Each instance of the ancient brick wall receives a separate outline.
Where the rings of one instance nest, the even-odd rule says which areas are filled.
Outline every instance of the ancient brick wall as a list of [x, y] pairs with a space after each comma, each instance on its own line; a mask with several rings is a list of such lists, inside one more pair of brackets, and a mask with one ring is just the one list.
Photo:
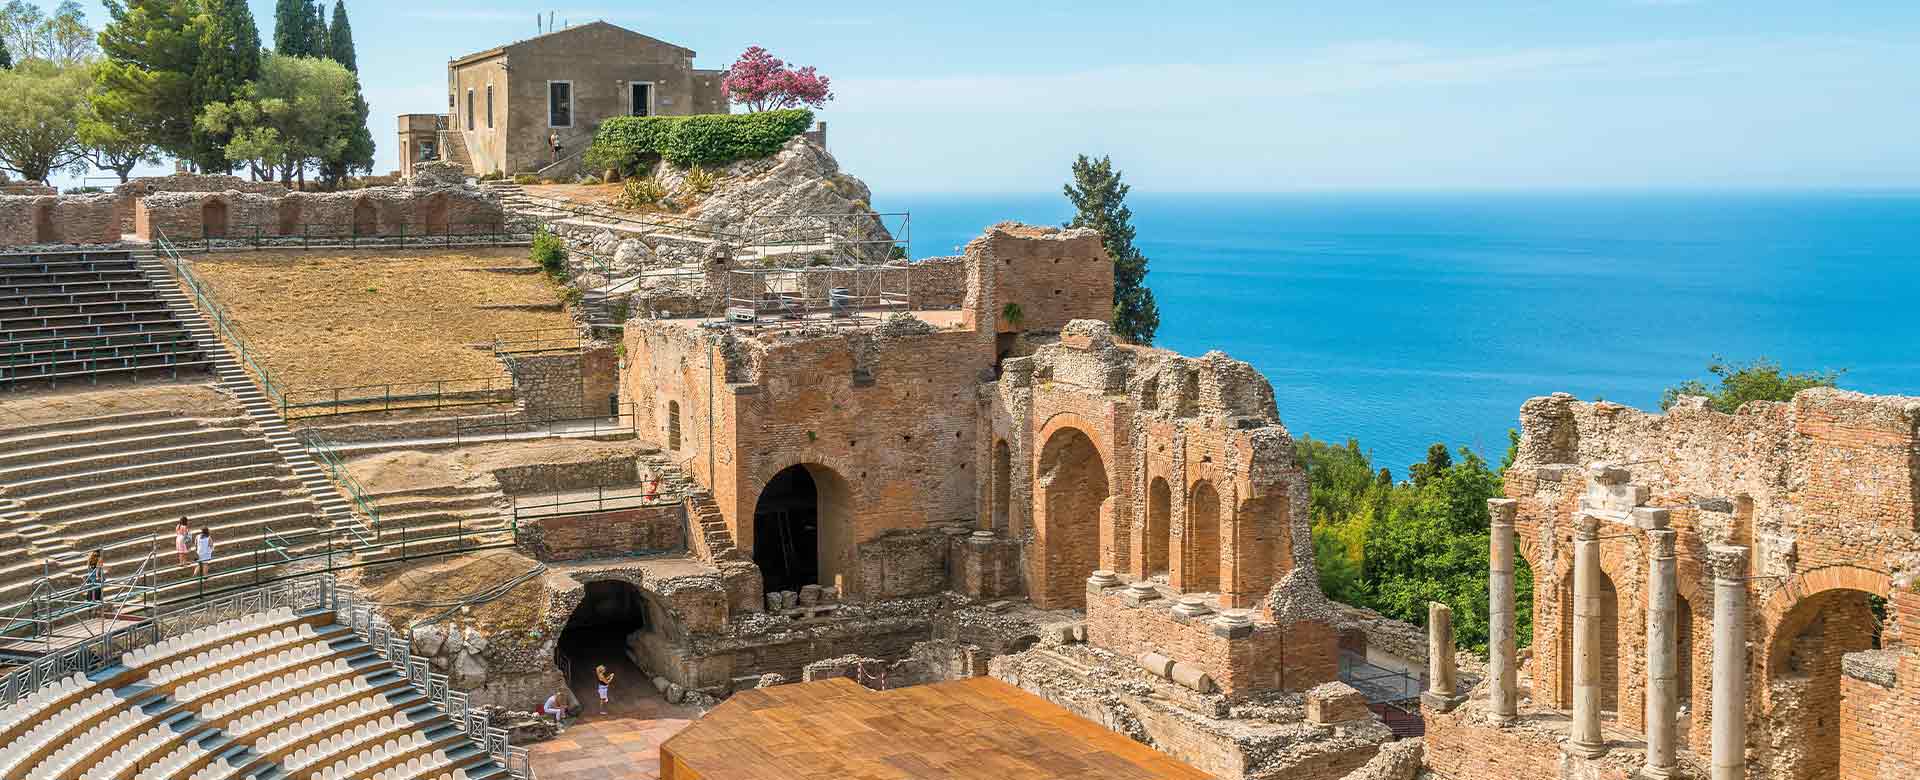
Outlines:
[[682, 506], [675, 504], [605, 512], [549, 517], [521, 521], [520, 542], [534, 558], [546, 561], [574, 560], [684, 550], [686, 522]]
[[922, 258], [909, 265], [910, 307], [916, 310], [956, 309], [962, 306], [966, 300], [969, 278], [965, 256]]
[[[1916, 534], [1916, 490], [1920, 490], [1920, 405], [1913, 400], [1820, 389], [1802, 392], [1791, 403], [1750, 403], [1734, 414], [1717, 413], [1688, 398], [1662, 416], [1604, 402], [1584, 403], [1564, 395], [1532, 399], [1523, 406], [1520, 458], [1505, 476], [1506, 495], [1517, 500], [1520, 548], [1534, 575], [1533, 700], [1545, 706], [1571, 706], [1572, 521], [1597, 490], [1586, 468], [1600, 462], [1625, 465], [1637, 506], [1666, 508], [1678, 545], [1681, 664], [1689, 721], [1682, 727], [1687, 748], [1705, 753], [1711, 724], [1712, 581], [1703, 564], [1708, 544], [1748, 545], [1752, 697], [1747, 707], [1756, 777], [1799, 778], [1831, 776], [1837, 766], [1861, 763], [1839, 725], [1850, 691], [1873, 694], [1842, 677], [1841, 657], [1871, 646], [1874, 627], [1867, 598], [1888, 595], [1894, 579], [1920, 568], [1920, 534]], [[1617, 518], [1601, 523], [1600, 558], [1616, 610], [1605, 663], [1610, 715], [1628, 733], [1643, 729], [1647, 542], [1644, 531]]]
[[0, 246], [11, 247], [42, 245], [94, 245], [118, 243], [122, 236], [116, 211], [116, 197], [106, 194], [78, 195], [0, 195]]
[[[1096, 232], [1085, 229], [1063, 230], [1006, 223], [992, 227], [967, 245], [966, 254], [994, 267], [992, 296], [995, 304], [990, 310], [998, 324], [994, 330], [1005, 332], [1025, 330], [1056, 331], [1075, 319], [1109, 320], [1112, 315], [1113, 268]], [[1007, 317], [1009, 304], [1019, 307], [1018, 322]]]
[[[1474, 711], [1464, 708], [1448, 713], [1427, 710], [1422, 713], [1425, 725], [1424, 761], [1426, 768], [1445, 780], [1479, 780], [1485, 778], [1525, 778], [1532, 780], [1562, 777], [1560, 741], [1566, 731], [1548, 726], [1535, 729], [1505, 729], [1494, 727], [1471, 717]], [[1627, 780], [1626, 772], [1610, 775], [1616, 780]]]
[[122, 232], [136, 232], [136, 211], [139, 201], [146, 196], [159, 192], [238, 192], [277, 198], [287, 195], [288, 187], [276, 182], [255, 182], [237, 176], [218, 174], [175, 173], [169, 175], [134, 178], [115, 187], [113, 192], [117, 197], [116, 209], [119, 216]]
[[324, 193], [299, 192], [271, 194], [231, 191], [207, 192], [160, 191], [140, 198], [133, 208], [134, 232], [148, 241], [161, 232], [173, 240], [199, 240], [205, 238], [305, 237], [317, 240], [355, 236], [457, 236], [500, 231], [504, 216], [497, 196], [479, 188], [457, 187], [437, 188], [375, 187]]
[[1226, 696], [1238, 698], [1275, 690], [1300, 691], [1338, 679], [1337, 638], [1327, 624], [1310, 622], [1282, 625], [1258, 618], [1249, 630], [1232, 633], [1215, 627], [1213, 614], [1188, 619], [1173, 612], [1168, 598], [1129, 605], [1119, 589], [1109, 589], [1087, 597], [1087, 631], [1090, 644], [1133, 658], [1150, 651], [1205, 670]]

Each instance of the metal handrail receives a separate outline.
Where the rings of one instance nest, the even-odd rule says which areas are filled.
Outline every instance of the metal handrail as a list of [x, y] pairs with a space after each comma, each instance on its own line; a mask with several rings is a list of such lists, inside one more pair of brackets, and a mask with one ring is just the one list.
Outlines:
[[[618, 504], [611, 509], [621, 510], [663, 506], [676, 506], [683, 502], [679, 496], [669, 497], [656, 490], [649, 499], [647, 490], [643, 487], [616, 486], [614, 493], [608, 494], [606, 486], [596, 486], [594, 497], [565, 500], [561, 500], [560, 491], [553, 493], [551, 501], [546, 501], [544, 496], [533, 499], [513, 498], [512, 514], [516, 521], [524, 517], [542, 518], [607, 511], [609, 501]], [[528, 514], [522, 512], [545, 508], [556, 511], [538, 514]], [[641, 498], [640, 503], [627, 503], [629, 499]], [[583, 507], [564, 511], [559, 511], [564, 507]]]
[[[435, 379], [367, 385], [285, 390], [279, 407], [284, 420], [411, 409], [437, 409], [511, 402], [515, 397], [510, 377], [491, 376], [457, 379]], [[478, 388], [460, 389], [461, 385], [477, 384]]]
[[220, 337], [233, 349], [241, 363], [256, 377], [270, 403], [284, 410], [285, 398], [274, 382], [270, 369], [262, 362], [257, 360], [228, 313], [209, 287], [194, 274], [188, 264], [168, 239], [164, 231], [156, 228], [155, 246], [161, 250], [166, 263], [183, 286], [189, 291], [203, 315], [207, 317]]
[[534, 222], [520, 217], [503, 217], [497, 220], [474, 220], [446, 223], [437, 232], [435, 223], [423, 220], [394, 223], [383, 221], [373, 230], [364, 230], [358, 222], [302, 222], [295, 225], [248, 223], [227, 226], [216, 233], [203, 224], [198, 241], [202, 250], [210, 251], [217, 246], [245, 246], [257, 249], [296, 245], [305, 248], [354, 248], [363, 244], [382, 246], [393, 244], [431, 246], [518, 244], [529, 240], [533, 232]]
[[[534, 427], [545, 425], [549, 427], [549, 434], [555, 434], [551, 426], [566, 423], [590, 423], [587, 433], [595, 437], [602, 434], [602, 424], [611, 419], [612, 423], [605, 427], [604, 432], [635, 431], [637, 424], [637, 403], [628, 402], [624, 405], [628, 411], [621, 413], [531, 419], [509, 422], [496, 421], [478, 422], [479, 418], [456, 418], [454, 440], [459, 443], [469, 440], [479, 441], [492, 440], [493, 433], [480, 433], [494, 428], [499, 430], [499, 440], [509, 440], [515, 432], [524, 432]], [[625, 426], [619, 423], [625, 419]]]
[[355, 511], [351, 513], [357, 521], [364, 516], [367, 525], [357, 528], [358, 536], [364, 541], [369, 538], [379, 540], [383, 525], [378, 507], [366, 494], [359, 482], [353, 476], [338, 452], [316, 435], [303, 438], [303, 443], [316, 460], [327, 469], [331, 480], [345, 491]]

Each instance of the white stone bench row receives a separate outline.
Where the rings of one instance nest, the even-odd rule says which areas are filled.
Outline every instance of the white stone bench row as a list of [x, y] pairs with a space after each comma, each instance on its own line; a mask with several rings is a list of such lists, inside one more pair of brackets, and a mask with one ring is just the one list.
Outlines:
[[246, 735], [283, 722], [294, 721], [259, 737], [255, 743], [257, 749], [264, 753], [302, 739], [320, 728], [330, 727], [358, 715], [367, 715], [389, 708], [391, 704], [384, 694], [348, 701], [372, 688], [363, 677], [356, 677], [331, 684], [322, 690], [305, 692], [296, 697], [277, 701], [260, 710], [237, 718], [228, 727], [229, 734]]
[[184, 736], [164, 723], [152, 726], [131, 741], [123, 745], [107, 756], [82, 772], [81, 780], [112, 780], [121, 776], [130, 768], [145, 763], [150, 755], [165, 746], [176, 742]]
[[38, 719], [43, 713], [92, 685], [84, 674], [76, 672], [54, 684], [42, 688], [13, 705], [0, 709], [0, 732], [29, 721]]
[[[443, 750], [437, 750], [431, 755], [412, 758], [403, 764], [387, 768], [375, 774], [370, 780], [422, 780], [451, 767], [452, 761]], [[463, 769], [455, 769], [452, 775], [442, 775], [445, 777], [458, 776], [459, 780], [466, 780], [466, 774]], [[324, 771], [321, 775], [321, 780], [338, 780], [339, 776], [331, 777]]]
[[196, 739], [179, 745], [155, 762], [142, 768], [136, 776], [135, 780], [174, 780], [176, 774], [190, 764], [209, 753]]
[[25, 733], [0, 749], [0, 777], [19, 778], [20, 763], [29, 755], [88, 719], [118, 704], [121, 700], [110, 691], [99, 690], [63, 708], [55, 710]]
[[181, 659], [160, 664], [148, 674], [149, 682], [159, 685], [190, 676], [201, 670], [241, 658], [262, 653], [312, 639], [316, 636], [310, 624], [301, 623], [298, 627], [283, 628], [213, 647]]
[[[404, 754], [412, 749], [402, 744], [399, 752], [393, 752], [394, 741], [385, 746], [368, 750], [337, 762], [314, 775], [317, 780], [343, 780], [357, 776], [367, 768]], [[410, 759], [405, 763], [382, 770], [374, 776], [378, 780], [396, 780], [400, 778], [417, 778], [451, 766], [451, 761], [444, 750], [436, 749], [431, 755]], [[414, 734], [415, 748], [426, 745], [425, 736]]]
[[65, 775], [85, 756], [90, 754], [100, 746], [110, 742], [148, 722], [146, 715], [137, 709], [129, 708], [121, 711], [81, 733], [70, 738], [57, 750], [26, 773], [25, 780], [51, 780]]
[[313, 642], [282, 650], [270, 656], [258, 658], [237, 666], [188, 680], [174, 689], [174, 698], [185, 704], [191, 704], [214, 691], [235, 686], [297, 668], [329, 654], [330, 646], [325, 642]]
[[297, 619], [291, 608], [283, 607], [265, 612], [251, 614], [194, 630], [176, 637], [169, 638], [148, 646], [134, 649], [123, 657], [122, 663], [130, 669], [139, 669], [154, 662], [169, 660], [176, 656], [224, 643], [239, 635], [292, 622]]
[[201, 716], [209, 720], [216, 720], [250, 706], [279, 699], [285, 695], [323, 680], [350, 673], [352, 667], [343, 659], [335, 659], [321, 664], [295, 669], [216, 698], [203, 705], [200, 710]]
[[[395, 714], [355, 727], [352, 731], [334, 735], [312, 746], [294, 751], [281, 762], [290, 772], [331, 763], [338, 767], [358, 760], [357, 768], [363, 768], [387, 757], [402, 754], [412, 747], [416, 739], [423, 745], [427, 741], [423, 733], [409, 732], [416, 725], [402, 715]], [[383, 739], [388, 740], [383, 744], [374, 744], [349, 757], [340, 757], [362, 747]]]

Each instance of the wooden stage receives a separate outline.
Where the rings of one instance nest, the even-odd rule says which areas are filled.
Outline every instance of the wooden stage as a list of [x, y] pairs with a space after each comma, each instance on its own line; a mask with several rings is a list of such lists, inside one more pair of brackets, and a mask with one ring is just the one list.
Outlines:
[[662, 780], [788, 780], [795, 778], [862, 780], [1008, 780], [1012, 778], [1098, 778], [1102, 780], [1209, 780], [1207, 774], [997, 679], [983, 677], [875, 692], [844, 678], [738, 692], [660, 747]]

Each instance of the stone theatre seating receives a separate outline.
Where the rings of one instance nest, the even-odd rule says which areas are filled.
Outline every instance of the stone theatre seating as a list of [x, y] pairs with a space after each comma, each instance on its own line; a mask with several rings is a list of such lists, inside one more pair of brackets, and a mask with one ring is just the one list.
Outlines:
[[169, 311], [166, 296], [179, 294], [161, 288], [127, 251], [18, 254], [0, 255], [0, 386], [9, 389], [25, 385], [95, 382], [104, 377], [176, 377], [185, 372], [205, 372], [212, 360], [193, 342], [184, 324]]

